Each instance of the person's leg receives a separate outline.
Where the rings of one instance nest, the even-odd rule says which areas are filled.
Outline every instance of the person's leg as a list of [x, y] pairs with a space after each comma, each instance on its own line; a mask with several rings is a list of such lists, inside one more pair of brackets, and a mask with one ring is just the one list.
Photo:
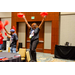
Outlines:
[[32, 56], [34, 61], [37, 61], [36, 56], [36, 48], [39, 42], [39, 40], [35, 40], [34, 42], [33, 40], [32, 47]]
[[33, 61], [37, 61], [36, 58], [36, 50], [34, 51], [32, 51], [32, 57]]
[[3, 44], [2, 43], [0, 48], [2, 51], [2, 48]]
[[32, 40], [30, 43], [30, 54], [31, 62], [33, 60], [32, 55]]
[[11, 46], [10, 51], [12, 54], [13, 52], [12, 48], [13, 50], [13, 48]]
[[13, 53], [16, 53], [16, 48], [11, 49], [13, 50]]
[[1, 49], [1, 43], [0, 45], [0, 51]]

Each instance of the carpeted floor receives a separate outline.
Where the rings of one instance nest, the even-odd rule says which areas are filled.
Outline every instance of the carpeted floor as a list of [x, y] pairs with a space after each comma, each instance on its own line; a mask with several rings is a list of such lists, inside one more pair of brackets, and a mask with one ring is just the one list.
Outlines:
[[54, 55], [52, 54], [45, 53], [37, 52], [37, 62], [75, 62], [75, 60], [71, 60], [63, 59], [54, 58]]
[[[37, 52], [37, 62], [75, 62], [75, 60], [70, 60], [64, 59], [54, 58], [54, 55], [53, 54], [45, 53]], [[3, 52], [8, 52], [4, 50], [3, 50]]]

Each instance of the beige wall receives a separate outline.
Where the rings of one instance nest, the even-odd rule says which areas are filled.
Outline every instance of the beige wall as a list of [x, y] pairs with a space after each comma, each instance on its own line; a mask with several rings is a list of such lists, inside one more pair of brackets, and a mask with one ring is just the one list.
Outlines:
[[66, 14], [64, 15], [71, 14], [75, 14], [75, 12], [60, 12], [61, 15], [63, 15]]
[[0, 12], [0, 18], [12, 17], [11, 16], [11, 12]]
[[[11, 28], [11, 12], [0, 12], [0, 17], [2, 22], [4, 23], [5, 20], [8, 20], [9, 21], [9, 25], [6, 26], [6, 28], [9, 32]], [[4, 33], [6, 31], [2, 31], [2, 33], [5, 41], [6, 39], [7, 41], [7, 38]]]
[[[9, 32], [11, 28], [11, 18], [1, 18], [1, 21], [4, 23], [5, 20], [8, 20], [9, 21], [9, 25], [6, 26], [6, 28]], [[6, 39], [7, 41], [7, 36], [5, 36], [4, 32], [5, 34], [5, 30], [2, 31], [2, 33], [5, 41]]]
[[60, 15], [60, 34], [59, 39], [60, 37], [59, 42], [59, 44], [62, 45], [66, 44], [65, 43], [65, 42], [69, 41], [68, 42], [72, 43], [72, 46], [75, 46], [75, 13], [74, 16], [72, 11], [71, 14], [73, 15], [71, 15], [66, 12], [66, 15]]

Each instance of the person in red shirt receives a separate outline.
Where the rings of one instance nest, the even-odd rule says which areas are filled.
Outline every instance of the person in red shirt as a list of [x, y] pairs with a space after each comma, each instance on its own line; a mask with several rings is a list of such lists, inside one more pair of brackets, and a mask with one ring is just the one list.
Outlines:
[[0, 33], [0, 50], [2, 50], [3, 41], [4, 37], [3, 38], [2, 33]]

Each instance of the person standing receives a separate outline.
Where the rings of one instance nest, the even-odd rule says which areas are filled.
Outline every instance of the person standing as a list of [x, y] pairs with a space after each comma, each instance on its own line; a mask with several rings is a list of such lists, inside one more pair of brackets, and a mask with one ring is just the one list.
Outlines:
[[[16, 53], [18, 50], [18, 39], [17, 34], [16, 34], [14, 29], [11, 29], [9, 33], [6, 29], [7, 28], [4, 28], [7, 34], [10, 34], [6, 36], [11, 39], [11, 45], [10, 43], [11, 50], [10, 48], [11, 53]], [[10, 35], [12, 36], [9, 36]]]
[[3, 41], [4, 37], [3, 38], [2, 33], [0, 33], [0, 50], [2, 50]]
[[[44, 16], [40, 25], [39, 26], [35, 23], [31, 23], [33, 24], [30, 26], [26, 19], [25, 15], [23, 15], [23, 17], [25, 21], [25, 22], [27, 25], [30, 31], [29, 35], [30, 34], [29, 36], [30, 40], [30, 51], [31, 61], [36, 62], [37, 62], [36, 55], [36, 48], [39, 42], [39, 33], [40, 29], [43, 24], [44, 20], [45, 20], [46, 16]], [[37, 26], [38, 26], [38, 27], [37, 28]]]

